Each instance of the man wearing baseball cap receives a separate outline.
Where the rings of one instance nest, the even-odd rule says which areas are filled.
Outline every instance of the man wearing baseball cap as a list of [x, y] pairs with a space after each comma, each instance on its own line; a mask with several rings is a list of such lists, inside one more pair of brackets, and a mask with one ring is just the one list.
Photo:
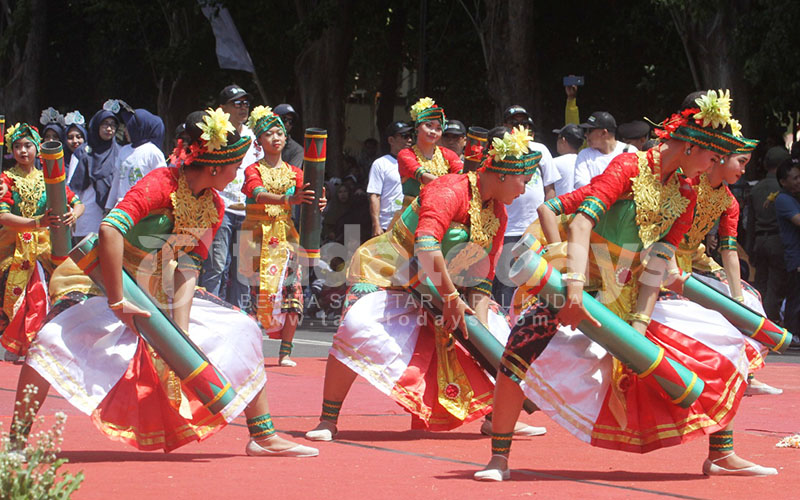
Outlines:
[[395, 212], [402, 207], [403, 197], [401, 181], [397, 163], [397, 154], [403, 149], [412, 146], [412, 126], [402, 121], [391, 122], [385, 132], [390, 149], [389, 153], [375, 160], [371, 165], [367, 189], [370, 201], [370, 214], [372, 222], [372, 236], [377, 236], [386, 231], [394, 216]]
[[463, 159], [463, 154], [466, 144], [466, 128], [462, 122], [458, 120], [452, 120], [448, 119], [441, 138], [440, 141], [440, 145], [453, 151]]
[[617, 135], [618, 139], [637, 148], [639, 150], [643, 150], [645, 144], [650, 138], [650, 133], [651, 129], [649, 124], [641, 120], [636, 120], [626, 123], [620, 124], [617, 131]]
[[506, 109], [503, 114], [503, 125], [507, 128], [512, 129], [520, 125], [524, 126], [527, 128], [531, 128], [529, 123], [530, 117], [525, 108], [519, 105], [515, 104]]
[[615, 119], [610, 113], [603, 111], [595, 111], [586, 122], [579, 125], [585, 132], [587, 147], [578, 153], [576, 158], [574, 190], [590, 183], [591, 179], [604, 171], [612, 159], [623, 152], [632, 152], [639, 151], [634, 147], [616, 140], [615, 133], [617, 126]]
[[[246, 308], [249, 297], [249, 287], [245, 279], [239, 279], [237, 252], [238, 237], [245, 214], [245, 197], [242, 191], [245, 168], [263, 158], [263, 151], [253, 146], [256, 142], [253, 133], [245, 124], [250, 112], [250, 94], [236, 84], [226, 86], [219, 94], [217, 103], [221, 109], [230, 115], [230, 121], [241, 137], [251, 137], [252, 142], [233, 180], [220, 193], [225, 205], [225, 214], [221, 225], [215, 236], [198, 283], [209, 292], [240, 308]], [[224, 288], [229, 281], [229, 289]]]
[[554, 183], [556, 197], [568, 193], [574, 190], [574, 181], [575, 167], [577, 155], [584, 141], [584, 134], [582, 129], [577, 125], [573, 124], [569, 124], [559, 129], [554, 129], [552, 132], [558, 135], [557, 146], [558, 157], [554, 158], [553, 164], [562, 178]]
[[286, 163], [302, 168], [303, 162], [303, 146], [293, 139], [291, 133], [293, 125], [299, 121], [299, 115], [291, 105], [287, 103], [282, 103], [275, 107], [273, 113], [280, 117], [286, 130], [286, 144], [282, 153], [281, 158]]

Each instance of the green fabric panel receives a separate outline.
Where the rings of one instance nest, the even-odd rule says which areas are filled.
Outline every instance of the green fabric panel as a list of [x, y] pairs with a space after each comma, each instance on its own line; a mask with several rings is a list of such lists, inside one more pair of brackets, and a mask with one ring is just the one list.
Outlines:
[[[171, 219], [165, 214], [154, 214], [145, 217], [132, 227], [124, 236], [131, 244], [140, 249], [148, 252], [161, 248], [162, 241], [157, 247], [152, 244], [157, 242], [153, 239], [161, 239], [172, 233], [173, 223]], [[166, 235], [160, 238], [159, 235]]]
[[619, 246], [635, 244], [637, 249], [641, 250], [643, 246], [638, 234], [638, 227], [636, 223], [636, 206], [634, 200], [618, 200], [609, 209], [594, 227], [594, 232], [601, 236], [605, 239]]
[[402, 188], [404, 196], [411, 196], [415, 197], [419, 196], [420, 192], [420, 184], [417, 180], [409, 178], [402, 182]]

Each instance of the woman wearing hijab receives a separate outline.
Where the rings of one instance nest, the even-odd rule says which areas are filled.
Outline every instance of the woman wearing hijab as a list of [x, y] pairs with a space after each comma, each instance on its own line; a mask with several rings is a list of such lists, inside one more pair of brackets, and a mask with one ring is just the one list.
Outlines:
[[120, 115], [128, 131], [131, 141], [133, 152], [122, 161], [115, 175], [105, 208], [110, 210], [121, 200], [134, 184], [154, 169], [167, 166], [164, 155], [160, 149], [164, 141], [165, 129], [162, 119], [146, 110], [141, 108], [132, 113], [126, 110], [120, 110]]
[[75, 110], [66, 114], [63, 120], [63, 132], [61, 137], [61, 141], [64, 146], [63, 150], [64, 154], [64, 161], [65, 165], [69, 166], [74, 152], [86, 141], [87, 133], [85, 126], [85, 119], [79, 111]]
[[76, 150], [71, 161], [68, 176], [68, 182], [71, 189], [78, 195], [85, 207], [84, 215], [77, 222], [72, 235], [79, 239], [98, 230], [103, 217], [103, 212], [111, 187], [118, 160], [119, 147], [114, 138], [119, 122], [111, 110], [101, 109], [91, 118], [86, 142]]
[[56, 110], [52, 107], [48, 107], [42, 111], [40, 118], [40, 124], [43, 126], [41, 136], [42, 138], [42, 142], [55, 141], [60, 141], [63, 133], [63, 116]]

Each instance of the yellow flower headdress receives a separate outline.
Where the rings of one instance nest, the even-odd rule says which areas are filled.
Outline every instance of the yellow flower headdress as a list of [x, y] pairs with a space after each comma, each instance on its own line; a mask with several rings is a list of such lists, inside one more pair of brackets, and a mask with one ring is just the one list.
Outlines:
[[220, 108], [215, 109], [209, 108], [201, 121], [196, 124], [203, 132], [200, 138], [206, 141], [206, 149], [213, 152], [227, 145], [227, 140], [228, 134], [235, 131], [235, 129], [229, 120], [229, 114], [225, 112]]

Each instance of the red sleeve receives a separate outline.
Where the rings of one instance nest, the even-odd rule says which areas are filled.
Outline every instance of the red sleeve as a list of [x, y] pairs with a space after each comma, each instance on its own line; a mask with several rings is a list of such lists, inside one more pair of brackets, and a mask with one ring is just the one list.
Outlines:
[[689, 203], [684, 211], [676, 220], [665, 237], [660, 240], [677, 247], [686, 235], [691, 229], [693, 221], [696, 202], [696, 193], [689, 182], [684, 178], [681, 179], [680, 191], [683, 196], [689, 199]]
[[405, 148], [399, 152], [397, 156], [399, 173], [402, 179], [409, 178], [415, 178], [414, 174], [420, 166], [415, 154], [411, 148]]
[[469, 183], [466, 175], [457, 175], [449, 174], [438, 178], [428, 184], [420, 193], [420, 209], [418, 223], [415, 233], [415, 237], [426, 236], [432, 236], [440, 243], [452, 221], [460, 222], [466, 219], [469, 202]]
[[561, 206], [559, 214], [573, 214], [577, 208], [591, 192], [591, 184], [587, 184], [576, 190], [564, 194], [558, 197], [558, 201], [560, 202]]
[[604, 204], [606, 210], [614, 203], [624, 195], [631, 191], [632, 183], [632, 178], [638, 175], [638, 156], [634, 153], [628, 153], [619, 155], [613, 159], [603, 173], [593, 178], [588, 186], [590, 186], [586, 193], [585, 197], [592, 196]]
[[66, 192], [67, 202], [70, 206], [75, 200], [76, 196], [73, 191], [72, 191], [68, 185], [65, 186]]
[[461, 173], [463, 169], [463, 163], [460, 157], [456, 153], [451, 150], [447, 148], [443, 147], [439, 148], [443, 155], [444, 159], [448, 162], [450, 167], [449, 170], [450, 173]]
[[740, 213], [740, 209], [738, 201], [726, 185], [725, 188], [731, 201], [728, 207], [721, 216], [718, 233], [720, 237], [731, 237], [736, 238], [738, 234], [738, 225]]
[[115, 208], [124, 211], [131, 219], [133, 226], [151, 212], [158, 209], [172, 209], [170, 194], [177, 190], [178, 168], [158, 168], [147, 174], [131, 188]]
[[0, 202], [5, 203], [10, 206], [14, 205], [12, 193], [13, 181], [3, 172], [0, 176], [0, 181], [6, 186], [7, 190], [5, 195], [0, 201]]
[[263, 188], [263, 184], [260, 173], [257, 168], [255, 163], [246, 167], [244, 175], [245, 175], [244, 183], [242, 186], [242, 193], [249, 198], [254, 198], [254, 191], [258, 186]]
[[293, 165], [289, 165], [295, 174], [296, 184], [296, 189], [300, 190], [304, 183], [304, 179], [303, 170]]

